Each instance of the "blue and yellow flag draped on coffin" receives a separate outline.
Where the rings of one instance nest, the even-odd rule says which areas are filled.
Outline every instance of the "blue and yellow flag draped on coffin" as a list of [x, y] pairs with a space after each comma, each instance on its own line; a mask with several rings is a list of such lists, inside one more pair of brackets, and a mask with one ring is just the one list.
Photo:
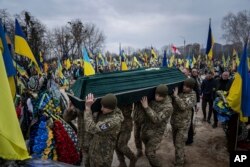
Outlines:
[[229, 95], [227, 96], [227, 100], [230, 107], [236, 112], [240, 114], [240, 120], [243, 122], [247, 122], [248, 120], [247, 116], [248, 118], [250, 115], [250, 76], [248, 70], [249, 72], [247, 61], [247, 44], [245, 44], [243, 53], [241, 59], [238, 69], [238, 71], [236, 72], [234, 80], [231, 87], [229, 91]]
[[15, 109], [13, 100], [11, 95], [11, 91], [9, 85], [4, 64], [2, 53], [1, 49], [0, 51], [0, 90], [1, 94], [0, 99], [0, 157], [4, 159], [13, 160], [22, 160], [30, 158], [25, 143], [20, 127], [17, 117]]
[[35, 64], [36, 68], [38, 73], [41, 73], [40, 68], [30, 48], [27, 41], [26, 42], [25, 36], [21, 28], [21, 27], [18, 22], [16, 18], [15, 23], [15, 52], [20, 55], [28, 58]]
[[9, 84], [11, 91], [12, 96], [14, 99], [16, 92], [16, 88], [14, 76], [16, 75], [16, 71], [13, 65], [13, 63], [10, 51], [7, 43], [6, 36], [5, 31], [4, 33], [4, 28], [3, 28], [1, 20], [0, 21], [0, 49], [2, 50], [3, 56], [5, 67], [7, 73]]
[[86, 49], [84, 47], [83, 50], [83, 54], [84, 68], [84, 75], [87, 76], [91, 75], [95, 75], [95, 71], [91, 63]]

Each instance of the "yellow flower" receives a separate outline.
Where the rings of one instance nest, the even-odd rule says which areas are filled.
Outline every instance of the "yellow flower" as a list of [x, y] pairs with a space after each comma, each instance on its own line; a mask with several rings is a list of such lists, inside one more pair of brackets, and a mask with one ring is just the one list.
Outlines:
[[50, 148], [46, 148], [43, 153], [46, 155], [48, 155], [50, 152]]
[[50, 146], [52, 143], [51, 139], [50, 141], [45, 142], [47, 143], [47, 146]]
[[47, 160], [48, 159], [48, 155], [43, 155], [42, 158], [43, 160]]
[[57, 161], [57, 159], [58, 159], [56, 150], [54, 148], [53, 153], [53, 160]]

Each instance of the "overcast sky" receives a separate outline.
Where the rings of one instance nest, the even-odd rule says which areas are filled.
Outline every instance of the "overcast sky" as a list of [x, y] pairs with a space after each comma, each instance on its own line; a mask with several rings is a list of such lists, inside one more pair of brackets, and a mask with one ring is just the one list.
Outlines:
[[96, 24], [104, 33], [106, 37], [106, 45], [105, 50], [109, 50], [118, 53], [120, 41], [123, 46], [131, 46], [135, 48], [143, 48], [151, 45], [159, 49], [165, 45], [174, 44], [178, 46], [183, 45], [183, 38], [185, 38], [187, 44], [197, 42], [204, 46], [206, 45], [207, 36], [208, 30], [209, 18], [212, 17], [212, 31], [216, 42], [226, 43], [221, 37], [223, 32], [221, 28], [221, 22], [223, 17], [230, 12], [236, 13], [242, 10], [249, 10], [250, 6], [250, 0], [0, 0], [0, 9], [6, 9], [11, 14], [20, 13], [23, 9], [28, 11], [46, 25], [49, 29], [66, 24], [70, 20], [78, 18], [85, 22], [90, 22]]

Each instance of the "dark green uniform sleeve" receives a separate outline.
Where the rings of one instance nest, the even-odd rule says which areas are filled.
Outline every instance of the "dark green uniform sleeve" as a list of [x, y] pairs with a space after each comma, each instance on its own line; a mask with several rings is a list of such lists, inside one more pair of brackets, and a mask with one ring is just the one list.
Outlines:
[[176, 103], [179, 108], [179, 109], [183, 111], [193, 109], [191, 108], [195, 107], [196, 103], [196, 96], [195, 92], [191, 92], [191, 93], [186, 96], [188, 97], [182, 98], [181, 98], [177, 95], [175, 98]]
[[108, 118], [103, 121], [98, 121], [96, 124], [94, 121], [91, 113], [93, 113], [90, 111], [85, 111], [84, 119], [86, 131], [92, 134], [101, 133], [103, 133], [111, 130], [115, 127], [116, 127], [120, 125], [122, 120], [120, 116], [112, 117]]
[[146, 113], [150, 119], [153, 123], [161, 122], [167, 119], [172, 112], [173, 111], [172, 102], [170, 98], [167, 98], [165, 103], [163, 105], [162, 110], [160, 110], [160, 111], [156, 113], [153, 109], [149, 107], [145, 109]]

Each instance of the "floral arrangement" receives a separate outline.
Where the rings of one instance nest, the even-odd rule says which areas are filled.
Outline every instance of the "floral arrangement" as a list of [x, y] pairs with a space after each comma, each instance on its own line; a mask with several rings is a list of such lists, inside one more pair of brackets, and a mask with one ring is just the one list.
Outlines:
[[217, 117], [219, 122], [224, 122], [228, 121], [233, 113], [233, 112], [229, 106], [225, 103], [223, 101], [220, 97], [217, 97], [214, 102], [213, 107], [216, 112], [217, 110]]
[[48, 133], [48, 138], [46, 142], [47, 146], [45, 150], [44, 149], [42, 159], [46, 159], [57, 160], [57, 152], [56, 154], [55, 144], [53, 132], [49, 127], [47, 127]]
[[80, 159], [80, 156], [75, 147], [73, 142], [67, 133], [61, 122], [59, 120], [55, 120], [57, 121], [54, 121], [54, 125], [53, 129], [55, 140], [55, 145], [58, 157], [58, 161], [65, 162], [63, 163], [75, 164], [79, 163]]
[[52, 94], [46, 91], [46, 92], [39, 93], [38, 97], [33, 101], [34, 111], [33, 116], [34, 120], [38, 120], [31, 128], [30, 137], [30, 141], [29, 145], [31, 154], [33, 158], [43, 159], [45, 160], [47, 159], [60, 161], [65, 163], [74, 164], [79, 164], [80, 160], [80, 153], [79, 155], [80, 149], [77, 150], [77, 135], [75, 131], [68, 124], [62, 120], [59, 116], [62, 112], [60, 106], [60, 99], [56, 99]]
[[80, 148], [78, 147], [77, 146], [78, 141], [76, 132], [75, 132], [71, 126], [65, 122], [62, 122], [63, 126], [67, 133], [69, 137], [70, 137], [73, 142], [75, 147], [76, 147], [78, 152], [80, 152]]
[[32, 157], [35, 158], [41, 158], [43, 156], [43, 152], [47, 146], [48, 132], [46, 125], [46, 117], [44, 116], [42, 116], [39, 121], [39, 123], [35, 124], [33, 128], [33, 132], [31, 132], [30, 142]]

